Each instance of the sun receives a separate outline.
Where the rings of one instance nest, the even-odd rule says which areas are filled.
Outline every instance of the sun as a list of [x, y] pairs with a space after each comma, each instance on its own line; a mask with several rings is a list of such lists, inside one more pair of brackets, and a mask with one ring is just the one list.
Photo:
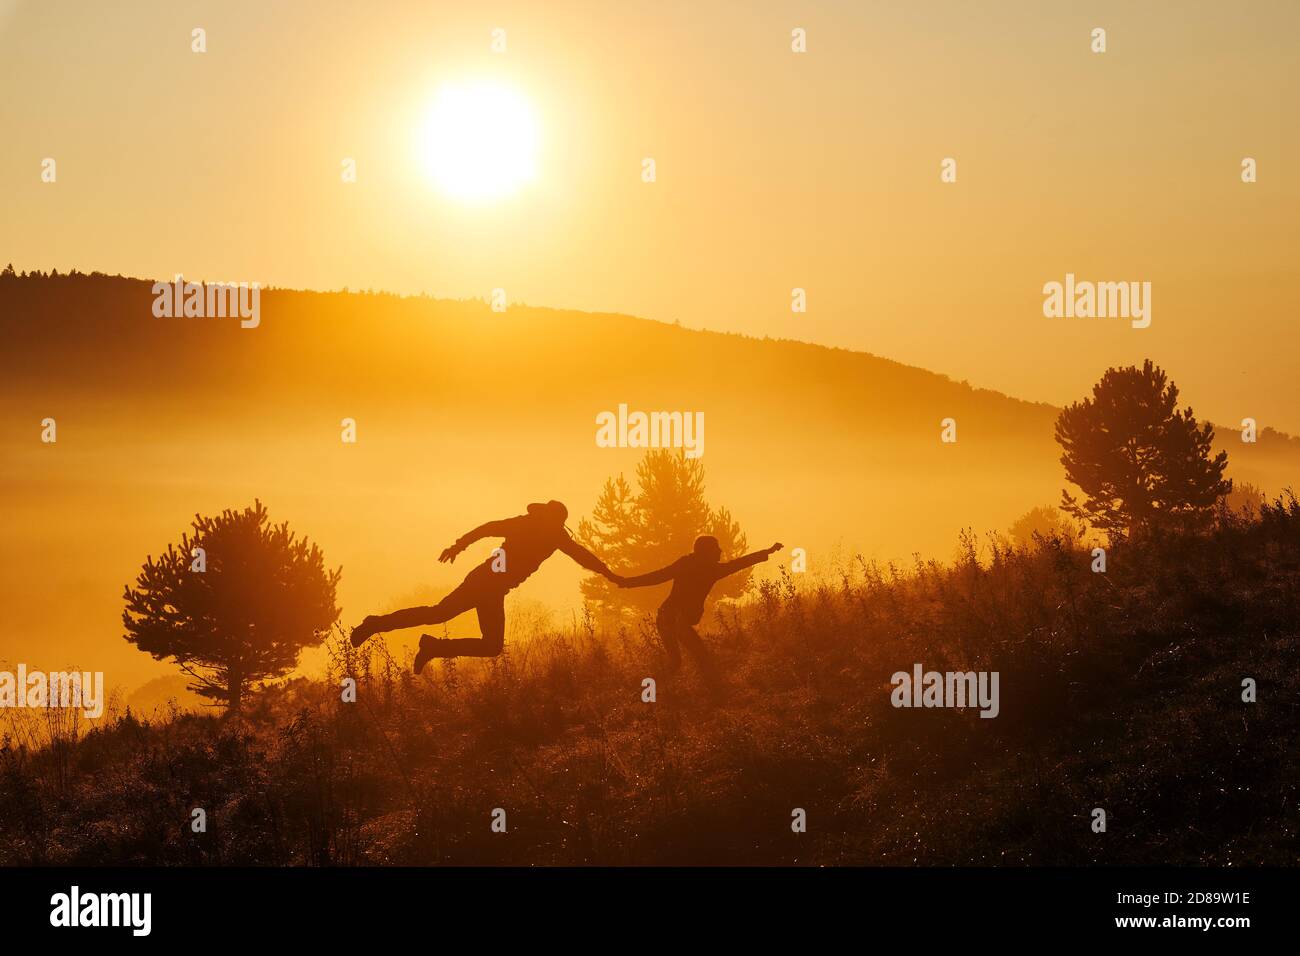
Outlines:
[[473, 203], [509, 197], [536, 177], [539, 133], [536, 115], [528, 100], [508, 86], [481, 83], [443, 87], [429, 108], [419, 132], [420, 159], [424, 169], [441, 192], [455, 199]]

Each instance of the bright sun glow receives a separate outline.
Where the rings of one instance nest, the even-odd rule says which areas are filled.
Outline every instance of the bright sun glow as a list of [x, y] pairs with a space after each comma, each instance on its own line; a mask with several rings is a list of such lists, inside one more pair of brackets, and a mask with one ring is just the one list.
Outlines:
[[538, 126], [534, 112], [525, 98], [509, 88], [495, 85], [463, 85], [443, 88], [429, 111], [420, 132], [420, 155], [425, 169], [441, 191], [457, 199], [468, 201], [487, 201], [511, 195], [537, 175]]

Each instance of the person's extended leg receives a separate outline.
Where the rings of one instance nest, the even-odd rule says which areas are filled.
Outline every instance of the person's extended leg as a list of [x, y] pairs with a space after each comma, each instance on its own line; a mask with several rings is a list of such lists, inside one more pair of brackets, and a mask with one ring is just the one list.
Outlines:
[[706, 685], [712, 692], [716, 693], [721, 690], [722, 683], [712, 656], [694, 627], [684, 624], [679, 626], [678, 635], [681, 642], [694, 658]]
[[421, 635], [419, 651], [414, 662], [414, 672], [419, 674], [430, 659], [465, 656], [482, 657], [494, 657], [501, 653], [504, 646], [505, 623], [504, 594], [497, 594], [483, 597], [477, 608], [481, 637], [477, 639], [438, 639], [426, 634]]
[[354, 647], [358, 647], [374, 634], [417, 626], [444, 623], [476, 606], [484, 592], [481, 582], [472, 571], [465, 581], [435, 605], [406, 608], [388, 614], [367, 616], [352, 632], [351, 642]]
[[656, 618], [657, 629], [667, 657], [667, 673], [672, 674], [678, 671], [681, 663], [680, 646], [677, 634], [681, 627], [671, 616], [662, 612]]

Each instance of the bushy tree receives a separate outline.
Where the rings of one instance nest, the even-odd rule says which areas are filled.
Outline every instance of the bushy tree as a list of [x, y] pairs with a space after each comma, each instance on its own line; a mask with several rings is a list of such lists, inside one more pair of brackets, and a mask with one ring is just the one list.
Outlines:
[[1027, 546], [1033, 544], [1036, 535], [1046, 540], [1058, 537], [1064, 539], [1077, 537], [1077, 530], [1067, 517], [1058, 509], [1050, 505], [1034, 507], [1021, 516], [1009, 529], [1010, 536], [1018, 545]]
[[1177, 410], [1178, 388], [1148, 359], [1143, 367], [1109, 368], [1093, 389], [1092, 396], [1063, 409], [1055, 425], [1056, 438], [1063, 448], [1062, 462], [1068, 480], [1080, 488], [1084, 496], [1080, 501], [1063, 489], [1062, 510], [1115, 538], [1158, 527], [1197, 528], [1211, 519], [1216, 501], [1231, 491], [1232, 481], [1222, 478], [1228, 459], [1225, 451], [1211, 458], [1214, 431], [1210, 423], [1199, 424], [1190, 409]]
[[[649, 451], [636, 467], [636, 490], [621, 475], [607, 480], [590, 518], [579, 522], [578, 537], [620, 574], [637, 574], [663, 567], [692, 550], [697, 537], [709, 533], [718, 539], [725, 560], [744, 553], [748, 541], [726, 508], [711, 509], [704, 497], [704, 467], [699, 459], [687, 459], [679, 450], [659, 449]], [[664, 598], [664, 587], [619, 589], [601, 576], [590, 576], [581, 583], [582, 594], [606, 617], [637, 615], [655, 608]], [[750, 586], [750, 569], [717, 582], [711, 597], [739, 597]]]
[[160, 660], [172, 658], [191, 679], [190, 689], [238, 713], [245, 691], [296, 666], [302, 648], [319, 643], [340, 613], [334, 600], [341, 569], [327, 572], [320, 549], [290, 532], [287, 524], [271, 525], [265, 507], [258, 501], [242, 511], [226, 510], [216, 517], [195, 516], [192, 531], [156, 559], [148, 556], [134, 587], [125, 588], [125, 639]]
[[1234, 480], [1232, 490], [1218, 501], [1216, 518], [1221, 525], [1230, 525], [1242, 523], [1252, 523], [1264, 515], [1265, 510], [1269, 503], [1267, 498], [1261, 489], [1254, 483]]

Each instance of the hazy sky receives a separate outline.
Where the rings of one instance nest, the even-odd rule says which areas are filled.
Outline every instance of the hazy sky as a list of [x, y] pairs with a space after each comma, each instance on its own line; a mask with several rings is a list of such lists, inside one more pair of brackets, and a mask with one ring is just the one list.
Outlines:
[[[1300, 219], [1297, 123], [1300, 3], [822, 2], [352, 3], [0, 2], [0, 255], [19, 267], [254, 281], [306, 288], [368, 287], [469, 298], [503, 286], [513, 301], [623, 312], [695, 326], [814, 341], [865, 350], [1030, 399], [1065, 402], [1082, 395], [1107, 365], [1152, 357], [1166, 366], [1198, 413], [1234, 426], [1244, 416], [1300, 434], [1300, 351], [1294, 347]], [[540, 139], [536, 178], [508, 200], [467, 205], [439, 193], [422, 168], [420, 121], [442, 86], [492, 80], [530, 102]], [[1081, 279], [1152, 282], [1152, 327], [1138, 331], [1122, 320], [1044, 318], [1042, 285], [1070, 271]], [[807, 289], [808, 313], [790, 312], [790, 289]], [[1258, 183], [1241, 183], [1241, 159], [1258, 160]], [[942, 158], [957, 159], [957, 183], [940, 183]], [[1107, 29], [1107, 53], [1090, 51], [1092, 28]], [[207, 30], [207, 53], [191, 52], [192, 28]], [[791, 52], [793, 28], [807, 29], [807, 53]], [[43, 158], [57, 160], [57, 182], [40, 182]], [[657, 182], [641, 182], [642, 158], [656, 159]], [[358, 182], [343, 183], [339, 164], [354, 157]], [[506, 53], [491, 51], [493, 28], [506, 30]]]

